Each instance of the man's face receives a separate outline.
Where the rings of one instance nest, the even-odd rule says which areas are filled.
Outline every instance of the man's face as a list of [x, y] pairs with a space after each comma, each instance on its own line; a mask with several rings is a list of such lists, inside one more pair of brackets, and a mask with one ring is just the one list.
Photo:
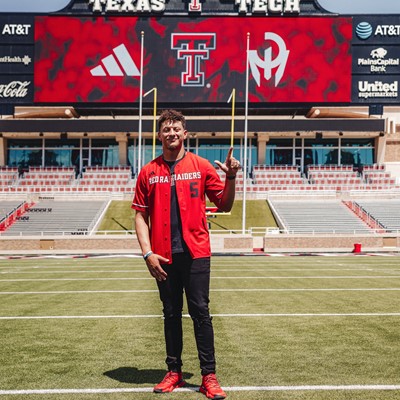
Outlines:
[[162, 142], [163, 148], [173, 151], [178, 150], [182, 147], [183, 143], [187, 136], [187, 131], [183, 127], [181, 121], [166, 121], [161, 125], [161, 129], [158, 133], [158, 139]]

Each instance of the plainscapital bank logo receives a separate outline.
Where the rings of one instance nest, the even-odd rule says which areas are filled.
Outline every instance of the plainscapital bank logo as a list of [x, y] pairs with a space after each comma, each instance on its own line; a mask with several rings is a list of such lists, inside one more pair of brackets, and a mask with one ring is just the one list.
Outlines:
[[369, 68], [370, 72], [381, 73], [386, 73], [391, 72], [386, 69], [400, 66], [400, 57], [395, 58], [391, 57], [385, 58], [388, 54], [388, 50], [382, 47], [380, 47], [372, 50], [370, 53], [368, 58], [364, 57], [359, 57], [357, 60], [357, 65], [360, 66]]
[[369, 38], [372, 34], [373, 33], [373, 29], [371, 25], [367, 22], [361, 22], [357, 25], [356, 30], [356, 34], [361, 40], [365, 40]]

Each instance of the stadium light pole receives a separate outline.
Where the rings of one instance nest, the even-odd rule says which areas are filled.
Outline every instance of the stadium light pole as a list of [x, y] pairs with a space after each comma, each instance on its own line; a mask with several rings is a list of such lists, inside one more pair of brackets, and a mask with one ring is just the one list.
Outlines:
[[250, 34], [248, 31], [247, 35], [246, 56], [246, 74], [245, 97], [245, 110], [244, 133], [244, 148], [243, 171], [243, 196], [242, 219], [242, 234], [245, 234], [246, 228], [246, 203], [247, 181], [247, 158], [248, 124], [248, 112], [249, 78], [249, 50]]
[[152, 157], [154, 160], [155, 156], [156, 136], [156, 128], [157, 108], [157, 89], [158, 88], [154, 87], [143, 95], [143, 97], [145, 97], [152, 92], [154, 92], [153, 112], [153, 133], [152, 152]]
[[139, 92], [140, 90], [139, 97], [139, 116], [138, 139], [138, 160], [137, 175], [138, 175], [141, 169], [142, 158], [141, 155], [142, 150], [141, 146], [142, 138], [142, 114], [143, 98], [142, 94], [143, 90], [143, 65], [144, 43], [144, 33], [145, 32], [141, 31], [141, 47], [140, 70], [140, 87]]

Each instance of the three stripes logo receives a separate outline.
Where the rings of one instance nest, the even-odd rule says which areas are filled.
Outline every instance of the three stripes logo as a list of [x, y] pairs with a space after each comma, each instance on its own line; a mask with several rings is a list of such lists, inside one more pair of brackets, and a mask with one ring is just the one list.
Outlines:
[[125, 45], [123, 44], [113, 48], [113, 54], [101, 59], [101, 64], [91, 69], [90, 72], [92, 76], [110, 76], [114, 77], [125, 76], [140, 76], [140, 72], [131, 56], [130, 55]]

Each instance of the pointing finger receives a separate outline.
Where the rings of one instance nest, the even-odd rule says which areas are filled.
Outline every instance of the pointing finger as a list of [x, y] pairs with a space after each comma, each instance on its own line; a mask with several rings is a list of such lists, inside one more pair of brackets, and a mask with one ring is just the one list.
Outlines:
[[228, 151], [227, 158], [226, 156], [226, 161], [230, 161], [232, 157], [233, 149], [233, 147], [230, 147]]

